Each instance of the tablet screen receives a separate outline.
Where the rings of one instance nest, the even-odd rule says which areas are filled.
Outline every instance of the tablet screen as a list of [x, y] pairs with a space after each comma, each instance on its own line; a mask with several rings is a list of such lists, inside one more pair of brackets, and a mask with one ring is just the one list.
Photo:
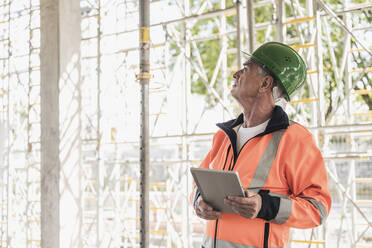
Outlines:
[[192, 175], [199, 190], [204, 201], [214, 208], [214, 210], [222, 212], [230, 213], [234, 213], [230, 206], [224, 204], [224, 199], [228, 196], [244, 196], [244, 192], [238, 175], [238, 172], [234, 171], [214, 170], [210, 169], [196, 168], [191, 168], [190, 170]]

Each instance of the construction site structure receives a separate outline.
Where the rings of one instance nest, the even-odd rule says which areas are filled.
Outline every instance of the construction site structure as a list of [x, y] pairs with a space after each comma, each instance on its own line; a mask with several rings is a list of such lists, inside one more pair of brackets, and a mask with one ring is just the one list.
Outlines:
[[[194, 0], [154, 0], [150, 2], [151, 15], [148, 34], [140, 22], [139, 2], [134, 0], [32, 0], [26, 1], [0, 0], [0, 126], [3, 130], [4, 151], [0, 166], [0, 247], [141, 247], [142, 231], [149, 231], [149, 247], [200, 247], [203, 236], [204, 222], [195, 216], [188, 200], [194, 184], [188, 168], [198, 166], [210, 147], [213, 134], [217, 129], [215, 123], [233, 118], [241, 111], [229, 94], [230, 77], [246, 59], [240, 51], [250, 52], [266, 41], [279, 41], [289, 44], [303, 56], [308, 66], [307, 84], [285, 108], [291, 118], [309, 128], [323, 154], [328, 172], [333, 202], [331, 213], [326, 224], [310, 230], [291, 230], [290, 247], [372, 247], [372, 153], [372, 113], [366, 103], [371, 93], [372, 48], [368, 42], [372, 37], [372, 23], [369, 18], [372, 2], [368, 0], [334, 2], [319, 0], [264, 0], [260, 1]], [[151, 53], [149, 74], [139, 69], [140, 42], [149, 44]], [[149, 144], [149, 182], [141, 181], [140, 161], [145, 142]], [[147, 183], [149, 223], [143, 222], [140, 213], [143, 183]], [[148, 109], [144, 112], [140, 89], [148, 84], [149, 98]], [[149, 126], [141, 122], [141, 114], [148, 111]], [[206, 92], [203, 96], [193, 93], [201, 85]], [[218, 60], [207, 60], [210, 53]], [[141, 134], [148, 131], [149, 139]], [[211, 47], [207, 41], [215, 41]]]

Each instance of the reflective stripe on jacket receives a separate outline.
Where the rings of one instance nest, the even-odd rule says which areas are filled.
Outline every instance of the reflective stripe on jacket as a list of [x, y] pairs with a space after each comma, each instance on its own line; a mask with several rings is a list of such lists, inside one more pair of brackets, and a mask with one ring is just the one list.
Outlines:
[[[260, 193], [262, 197], [262, 207], [258, 217], [252, 220], [240, 216], [236, 214], [222, 213], [222, 219], [207, 221], [205, 242], [202, 246], [206, 248], [223, 247], [237, 247], [241, 248], [260, 247], [284, 247], [289, 241], [289, 227], [300, 228], [312, 228], [323, 223], [328, 215], [331, 205], [331, 201], [326, 170], [322, 156], [314, 141], [310, 132], [304, 127], [296, 123], [289, 124], [288, 117], [280, 107], [276, 106], [267, 127], [264, 132], [249, 140], [242, 148], [239, 153], [236, 149], [236, 129], [244, 122], [241, 114], [237, 119], [216, 125], [220, 128], [214, 136], [212, 148], [199, 167], [204, 168], [238, 171], [243, 187]], [[196, 192], [194, 198], [194, 203], [200, 193]]]

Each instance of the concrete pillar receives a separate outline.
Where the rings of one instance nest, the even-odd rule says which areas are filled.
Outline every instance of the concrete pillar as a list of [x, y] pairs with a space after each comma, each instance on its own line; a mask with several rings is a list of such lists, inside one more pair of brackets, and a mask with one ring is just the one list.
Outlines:
[[41, 74], [41, 207], [41, 246], [45, 248], [72, 247], [81, 247], [81, 213], [80, 162], [80, 131], [81, 127], [80, 114], [80, 42], [81, 38], [80, 21], [80, 10], [79, 1], [71, 0], [40, 0], [40, 9], [41, 48], [40, 52]]
[[58, 8], [58, 0], [40, 0], [41, 9], [40, 13], [41, 47], [40, 51], [41, 79], [41, 137], [41, 247], [48, 248], [59, 247], [59, 170], [60, 166], [59, 157], [59, 103], [58, 98], [59, 92], [58, 88], [59, 72], [59, 31]]

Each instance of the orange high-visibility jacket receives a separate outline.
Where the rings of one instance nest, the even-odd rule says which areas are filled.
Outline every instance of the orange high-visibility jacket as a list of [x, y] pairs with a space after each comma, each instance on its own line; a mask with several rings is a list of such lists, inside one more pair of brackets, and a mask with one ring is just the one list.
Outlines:
[[[314, 141], [310, 132], [304, 127], [298, 123], [290, 122], [287, 115], [280, 107], [276, 106], [267, 127], [264, 132], [249, 140], [242, 148], [239, 153], [236, 149], [236, 131], [243, 122], [243, 114], [236, 119], [216, 125], [220, 128], [214, 136], [212, 148], [201, 164], [200, 168], [238, 171], [243, 188], [258, 192], [262, 198], [262, 207], [256, 219], [248, 219], [236, 214], [222, 213], [222, 219], [207, 221], [205, 240], [202, 247], [208, 248], [235, 247], [243, 248], [260, 247], [284, 247], [289, 241], [289, 227], [300, 228], [312, 228], [322, 224], [328, 215], [331, 205], [331, 200], [326, 170], [322, 156]], [[192, 195], [194, 205], [200, 194], [197, 189]]]

